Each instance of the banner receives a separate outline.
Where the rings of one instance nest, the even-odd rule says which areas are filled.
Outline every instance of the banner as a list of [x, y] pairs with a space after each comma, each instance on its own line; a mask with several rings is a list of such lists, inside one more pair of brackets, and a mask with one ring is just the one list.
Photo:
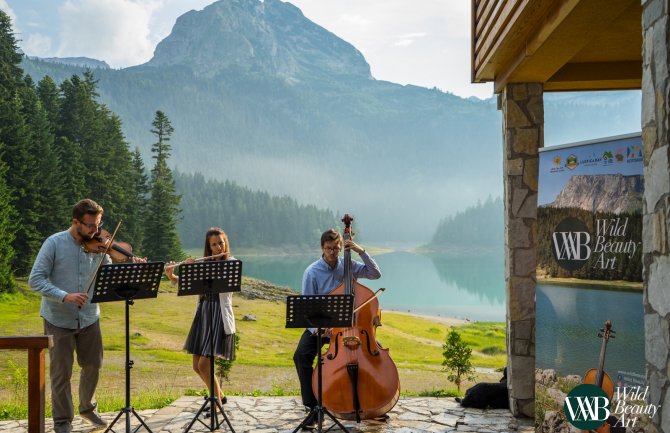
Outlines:
[[536, 397], [537, 413], [546, 417], [537, 424], [575, 423], [576, 416], [570, 401], [589, 398], [590, 389], [581, 384], [585, 377], [596, 376], [601, 364], [603, 381], [619, 392], [608, 397], [610, 415], [621, 422], [646, 422], [640, 418], [616, 413], [615, 408], [642, 404], [631, 399], [631, 395], [640, 396], [644, 390], [645, 355], [642, 301], [642, 262], [643, 148], [640, 133], [541, 149], [539, 161], [538, 208], [538, 247], [536, 309]]
[[642, 281], [641, 243], [643, 186], [643, 162], [641, 134], [627, 136], [544, 149], [540, 152], [538, 202], [539, 246], [538, 271], [540, 276], [559, 277], [572, 277], [596, 280], [611, 280]]

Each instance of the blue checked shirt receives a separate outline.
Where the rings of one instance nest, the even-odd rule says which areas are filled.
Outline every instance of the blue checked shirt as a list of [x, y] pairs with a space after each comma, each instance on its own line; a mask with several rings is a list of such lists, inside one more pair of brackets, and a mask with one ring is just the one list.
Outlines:
[[[308, 266], [304, 273], [302, 283], [302, 295], [312, 295], [327, 294], [342, 283], [344, 276], [344, 259], [339, 256], [337, 265], [332, 268], [328, 265], [322, 257], [322, 258]], [[352, 269], [354, 278], [365, 278], [373, 280], [381, 277], [381, 272], [376, 262], [369, 255], [365, 250], [360, 255], [363, 263], [352, 260]]]
[[[80, 309], [77, 305], [63, 302], [67, 293], [85, 292], [98, 264], [100, 254], [87, 254], [67, 230], [54, 234], [46, 239], [37, 256], [30, 274], [29, 283], [31, 288], [42, 295], [40, 314], [46, 321], [60, 328], [75, 329], [87, 327], [99, 319], [100, 310], [98, 304], [91, 304], [90, 300], [93, 292], [93, 286], [89, 292], [89, 299]], [[111, 259], [107, 256], [102, 264], [111, 264]]]

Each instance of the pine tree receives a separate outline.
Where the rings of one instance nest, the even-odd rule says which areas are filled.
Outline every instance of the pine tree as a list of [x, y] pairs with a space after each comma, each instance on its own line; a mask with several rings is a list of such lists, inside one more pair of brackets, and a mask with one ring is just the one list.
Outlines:
[[[9, 122], [18, 89], [21, 85], [22, 71], [19, 66], [22, 56], [17, 52], [18, 47], [12, 31], [10, 17], [0, 9], [0, 138], [8, 132]], [[16, 219], [18, 215], [13, 205], [12, 189], [7, 182], [8, 165], [4, 162], [9, 150], [1, 138], [0, 139], [0, 291], [10, 291], [14, 289], [13, 273], [11, 264], [14, 258], [15, 251], [13, 246], [16, 230]]]
[[167, 116], [161, 111], [156, 111], [151, 131], [157, 137], [157, 142], [152, 145], [152, 158], [155, 159], [155, 164], [151, 172], [150, 189], [150, 195], [146, 212], [143, 250], [143, 254], [154, 260], [178, 260], [184, 255], [176, 227], [180, 217], [179, 205], [181, 197], [177, 194], [171, 170], [167, 165], [167, 161], [170, 156], [171, 147], [168, 143], [174, 130]]
[[[26, 86], [24, 90], [24, 101], [23, 106], [26, 119], [31, 128], [31, 137], [29, 147], [30, 152], [37, 157], [35, 161], [36, 167], [32, 170], [36, 175], [33, 182], [34, 188], [28, 194], [33, 200], [32, 206], [36, 217], [35, 224], [37, 241], [34, 247], [38, 248], [40, 241], [57, 231], [61, 231], [68, 222], [66, 207], [63, 198], [63, 184], [59, 168], [59, 161], [54, 149], [54, 128], [49, 119], [49, 115], [44, 109], [40, 98], [29, 77], [26, 77]], [[24, 252], [32, 258], [32, 253]]]
[[0, 293], [5, 292], [11, 292], [15, 290], [15, 285], [11, 263], [14, 257], [14, 249], [12, 246], [16, 229], [14, 223], [16, 219], [16, 213], [11, 203], [11, 197], [9, 192], [9, 188], [5, 181], [7, 167], [1, 158], [4, 145], [0, 141]]
[[128, 212], [128, 220], [137, 222], [138, 223], [127, 227], [128, 238], [132, 243], [135, 251], [143, 252], [143, 224], [145, 219], [144, 213], [147, 203], [147, 198], [149, 191], [148, 178], [139, 147], [138, 146], [132, 154], [131, 188], [134, 193], [130, 198]]
[[24, 100], [26, 91], [18, 91], [8, 104], [9, 109], [3, 119], [6, 123], [0, 131], [0, 140], [6, 144], [3, 160], [12, 169], [7, 171], [6, 181], [12, 192], [12, 206], [18, 210], [17, 230], [13, 243], [14, 250], [21, 253], [14, 256], [13, 264], [14, 272], [21, 276], [28, 273], [32, 265], [33, 257], [36, 253], [43, 239], [37, 229], [39, 216], [36, 209], [37, 178], [39, 174], [37, 167], [37, 157], [32, 146], [33, 142], [33, 134], [32, 125], [29, 125], [24, 109]]
[[52, 129], [52, 133], [56, 131], [56, 126], [58, 119], [60, 107], [60, 99], [58, 87], [50, 76], [46, 75], [39, 82], [37, 88], [37, 92], [43, 107], [47, 114], [48, 119]]

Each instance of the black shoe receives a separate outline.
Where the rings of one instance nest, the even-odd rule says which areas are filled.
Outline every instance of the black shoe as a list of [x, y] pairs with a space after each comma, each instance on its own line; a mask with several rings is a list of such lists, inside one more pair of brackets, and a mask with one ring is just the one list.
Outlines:
[[[204, 414], [204, 417], [207, 418], [211, 417], [210, 405], [208, 403], [203, 410]], [[225, 396], [223, 396], [220, 403], [222, 404], [220, 405], [225, 405], [227, 402], [227, 397]], [[218, 408], [217, 409], [217, 413], [219, 413]]]
[[[225, 396], [223, 396], [220, 402], [223, 406], [224, 405], [227, 403], [227, 397]], [[209, 411], [210, 406], [211, 405], [207, 404], [204, 409], [204, 411]]]
[[312, 411], [309, 415], [305, 420], [302, 427], [302, 430], [311, 430], [316, 428], [318, 420], [317, 413], [316, 411]]

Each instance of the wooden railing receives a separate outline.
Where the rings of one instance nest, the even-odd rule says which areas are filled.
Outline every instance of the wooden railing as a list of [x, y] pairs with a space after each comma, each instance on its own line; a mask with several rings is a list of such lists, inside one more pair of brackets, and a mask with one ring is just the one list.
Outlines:
[[28, 350], [28, 433], [45, 433], [45, 360], [44, 349], [52, 347], [52, 336], [26, 336], [0, 337], [0, 350]]

